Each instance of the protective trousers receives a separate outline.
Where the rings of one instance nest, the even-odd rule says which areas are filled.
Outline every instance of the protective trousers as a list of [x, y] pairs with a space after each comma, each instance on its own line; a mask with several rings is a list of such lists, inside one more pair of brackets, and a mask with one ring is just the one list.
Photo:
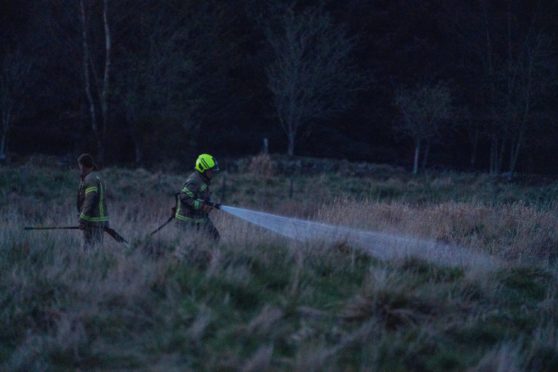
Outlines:
[[195, 231], [200, 232], [210, 238], [216, 242], [220, 240], [220, 235], [217, 229], [209, 218], [207, 218], [200, 222], [188, 222], [178, 221], [179, 226], [186, 231]]
[[83, 245], [84, 249], [90, 249], [103, 244], [104, 234], [104, 227], [88, 226], [83, 230]]

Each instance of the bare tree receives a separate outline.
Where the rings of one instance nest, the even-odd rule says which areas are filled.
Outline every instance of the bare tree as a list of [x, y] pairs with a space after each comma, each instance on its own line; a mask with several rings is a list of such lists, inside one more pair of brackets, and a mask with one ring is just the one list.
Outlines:
[[466, 129], [467, 135], [471, 148], [469, 162], [470, 169], [474, 170], [477, 164], [478, 152], [481, 136], [484, 132], [483, 121], [477, 118], [468, 117], [466, 123], [467, 127]]
[[195, 149], [198, 139], [200, 125], [210, 120], [222, 110], [212, 95], [221, 94], [229, 81], [226, 75], [234, 63], [231, 59], [235, 47], [224, 43], [231, 19], [219, 10], [218, 1], [183, 0], [177, 6], [164, 2], [143, 1], [149, 5], [135, 10], [133, 24], [134, 33], [128, 37], [128, 45], [121, 53], [116, 68], [119, 72], [114, 79], [114, 88], [122, 99], [120, 107], [126, 118], [128, 132], [133, 143], [136, 163], [140, 164], [147, 158], [161, 158], [160, 143], [165, 143], [165, 150], [169, 152], [174, 148], [173, 156], [180, 156]]
[[[103, 0], [102, 15], [102, 19], [104, 38], [104, 61], [101, 73], [97, 72], [93, 51], [95, 50], [91, 44], [89, 35], [90, 29], [88, 7], [86, 7], [85, 0], [80, 0], [80, 15], [82, 39], [83, 60], [82, 62], [84, 78], [84, 87], [89, 107], [91, 128], [95, 136], [97, 149], [97, 157], [101, 163], [104, 161], [105, 153], [105, 141], [108, 129], [108, 99], [110, 92], [112, 41], [111, 36], [111, 30], [108, 15], [108, 0]], [[102, 74], [102, 81], [96, 77]], [[99, 109], [96, 102], [98, 102]]]
[[509, 145], [509, 154], [508, 173], [511, 177], [516, 170], [519, 155], [527, 140], [528, 135], [536, 124], [533, 119], [539, 110], [541, 101], [551, 86], [556, 84], [556, 76], [549, 58], [550, 52], [550, 42], [541, 32], [536, 35], [528, 36], [520, 53], [510, 64], [511, 71], [506, 76], [507, 83], [505, 113], [507, 134]]
[[550, 39], [545, 34], [541, 20], [545, 15], [544, 2], [533, 3], [529, 8], [525, 2], [511, 1], [499, 5], [486, 0], [480, 0], [477, 7], [471, 3], [457, 2], [448, 8], [448, 19], [455, 19], [451, 27], [475, 63], [470, 64], [471, 74], [478, 86], [478, 105], [474, 108], [484, 125], [483, 134], [489, 138], [489, 172], [496, 175], [506, 169], [511, 176], [515, 172], [520, 154], [529, 140], [537, 123], [533, 118], [538, 115], [544, 105], [545, 95], [549, 95], [549, 89], [556, 81], [556, 72], [553, 65]]
[[351, 104], [351, 95], [364, 86], [365, 80], [355, 70], [350, 62], [350, 56], [354, 46], [354, 41], [348, 37], [343, 29], [333, 24], [328, 15], [319, 9], [312, 9], [299, 13], [290, 8], [281, 16], [277, 27], [269, 27], [267, 31], [267, 39], [272, 48], [274, 60], [267, 70], [268, 85], [273, 95], [274, 106], [281, 126], [287, 136], [288, 142], [287, 154], [294, 155], [296, 139], [300, 129], [312, 120], [326, 118], [333, 113], [346, 109]]
[[463, 106], [454, 109], [453, 114], [455, 126], [461, 129], [466, 136], [470, 146], [469, 163], [470, 170], [474, 170], [476, 166], [478, 157], [478, 151], [482, 138], [486, 133], [485, 125], [488, 120], [479, 114], [474, 115], [468, 106]]
[[7, 142], [9, 133], [12, 128], [14, 123], [24, 106], [24, 99], [26, 90], [29, 86], [31, 69], [31, 63], [28, 58], [19, 51], [9, 53], [5, 54], [0, 63], [1, 72], [0, 77], [0, 108], [1, 116], [0, 161], [5, 160], [7, 152]]
[[442, 82], [434, 85], [425, 84], [413, 89], [399, 89], [396, 93], [395, 102], [397, 106], [401, 111], [402, 119], [401, 123], [395, 128], [399, 131], [409, 136], [413, 139], [415, 146], [413, 169], [414, 174], [418, 174], [421, 152], [424, 152], [423, 160], [427, 158], [431, 141], [439, 135], [442, 124], [450, 118], [452, 114], [452, 110], [451, 95], [449, 90]]
[[126, 69], [121, 75], [121, 80], [124, 108], [135, 152], [135, 163], [142, 164], [144, 156], [144, 148], [146, 137], [153, 134], [153, 121], [178, 121], [186, 132], [194, 126], [191, 116], [197, 105], [193, 92], [199, 88], [199, 81], [196, 77], [194, 65], [184, 44], [184, 39], [190, 31], [187, 24], [169, 22], [160, 17], [152, 17], [141, 25], [138, 32], [145, 46], [141, 53], [129, 53], [125, 58]]

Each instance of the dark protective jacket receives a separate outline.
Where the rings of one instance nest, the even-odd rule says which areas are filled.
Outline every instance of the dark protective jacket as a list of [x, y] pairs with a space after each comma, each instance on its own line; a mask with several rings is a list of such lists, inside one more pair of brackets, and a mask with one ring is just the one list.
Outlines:
[[208, 213], [202, 210], [202, 206], [205, 202], [210, 200], [210, 193], [209, 188], [210, 184], [210, 180], [201, 173], [196, 170], [188, 177], [184, 184], [178, 197], [178, 203], [175, 217], [178, 221], [200, 223], [207, 221], [208, 217]]
[[106, 203], [105, 194], [105, 186], [99, 174], [94, 171], [81, 178], [77, 198], [77, 207], [80, 221], [81, 221], [89, 225], [102, 226], [107, 226], [109, 220]]

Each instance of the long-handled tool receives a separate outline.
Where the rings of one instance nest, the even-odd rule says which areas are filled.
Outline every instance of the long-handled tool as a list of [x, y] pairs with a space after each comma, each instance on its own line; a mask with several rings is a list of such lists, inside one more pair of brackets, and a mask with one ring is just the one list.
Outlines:
[[[82, 229], [78, 226], [34, 226], [30, 227], [24, 227], [24, 230], [78, 230]], [[113, 229], [105, 226], [104, 231], [116, 241], [124, 244], [128, 246], [129, 242]]]
[[104, 231], [116, 241], [124, 244], [127, 246], [129, 245], [129, 242], [124, 238], [117, 232], [113, 229], [108, 227], [105, 227]]
[[[152, 236], [154, 235], [161, 230], [171, 222], [172, 222], [175, 217], [176, 211], [176, 207], [173, 207], [171, 210], [172, 213], [170, 217], [165, 222], [152, 232], [148, 236]], [[220, 203], [216, 203], [209, 201], [205, 201], [205, 205], [206, 204], [216, 209], [220, 209], [221, 205]], [[176, 200], [177, 205], [178, 203], [178, 197], [179, 193], [178, 193], [176, 195], [175, 193]]]
[[175, 207], [171, 208], [171, 215], [165, 222], [152, 232], [148, 235], [151, 236], [153, 236], [154, 235], [161, 230], [171, 222], [175, 217], [176, 211], [178, 204], [178, 198], [180, 194], [181, 193], [175, 193]]
[[148, 235], [152, 236], [154, 235], [161, 230], [167, 225], [175, 218], [175, 214], [176, 210], [175, 208], [172, 208], [172, 213], [171, 217], [169, 217], [167, 221], [166, 221], [160, 226], [155, 230]]
[[78, 230], [80, 229], [79, 226], [33, 226], [29, 227], [24, 227], [24, 230]]

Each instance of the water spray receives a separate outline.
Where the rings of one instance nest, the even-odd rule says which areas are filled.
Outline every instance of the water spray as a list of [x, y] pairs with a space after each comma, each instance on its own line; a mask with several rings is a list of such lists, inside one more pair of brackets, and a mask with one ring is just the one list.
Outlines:
[[483, 266], [495, 264], [494, 258], [457, 246], [445, 244], [436, 241], [401, 235], [384, 233], [364, 230], [289, 217], [283, 216], [242, 208], [220, 205], [219, 209], [229, 214], [282, 236], [301, 242], [344, 242], [361, 249], [377, 258], [384, 260], [409, 257], [417, 257], [449, 266]]

